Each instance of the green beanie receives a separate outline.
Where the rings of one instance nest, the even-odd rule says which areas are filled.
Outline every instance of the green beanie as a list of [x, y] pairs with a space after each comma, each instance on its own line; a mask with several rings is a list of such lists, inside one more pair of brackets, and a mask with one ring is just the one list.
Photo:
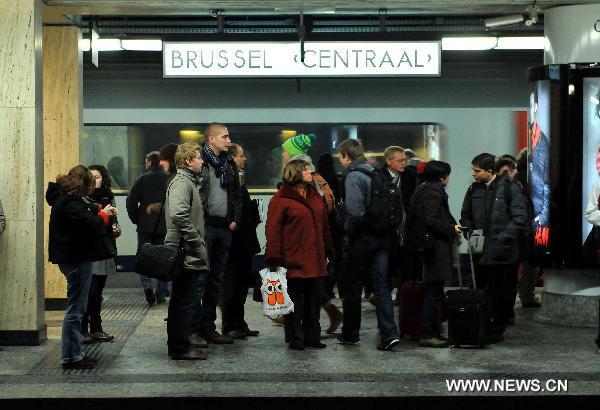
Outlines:
[[316, 136], [313, 134], [304, 135], [306, 134], [299, 134], [289, 139], [282, 144], [283, 149], [289, 153], [291, 157], [301, 154], [305, 154], [310, 148], [312, 144], [316, 139]]

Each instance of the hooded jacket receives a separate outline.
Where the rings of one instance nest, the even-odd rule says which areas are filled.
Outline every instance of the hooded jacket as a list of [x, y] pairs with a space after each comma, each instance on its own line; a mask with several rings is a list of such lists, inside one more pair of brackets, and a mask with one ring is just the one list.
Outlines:
[[204, 211], [199, 191], [202, 181], [198, 174], [187, 168], [178, 168], [174, 177], [167, 189], [165, 204], [166, 233], [165, 245], [177, 247], [183, 242], [184, 256], [184, 270], [207, 271], [209, 267], [207, 249], [205, 238]]
[[60, 191], [60, 184], [50, 182], [46, 193], [46, 201], [52, 207], [50, 216], [48, 249], [50, 262], [57, 264], [74, 264], [105, 259], [104, 249], [98, 246], [98, 237], [107, 233], [106, 227], [109, 223], [109, 218], [99, 207], [90, 207], [81, 196], [65, 195]]
[[266, 225], [266, 235], [267, 243], [265, 253], [265, 260], [268, 266], [284, 266], [288, 271], [287, 278], [309, 278], [324, 277], [328, 275], [326, 264], [326, 254], [332, 254], [332, 242], [328, 224], [326, 207], [322, 198], [312, 185], [307, 186], [307, 198], [303, 198], [292, 185], [282, 184], [269, 203]]

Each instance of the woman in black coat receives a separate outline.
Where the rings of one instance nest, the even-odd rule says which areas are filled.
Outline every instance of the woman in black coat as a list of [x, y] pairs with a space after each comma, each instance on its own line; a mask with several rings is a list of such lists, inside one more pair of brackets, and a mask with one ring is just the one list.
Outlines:
[[92, 190], [92, 175], [86, 167], [79, 165], [70, 170], [67, 175], [58, 175], [56, 183], [50, 183], [46, 195], [46, 200], [52, 208], [50, 217], [48, 250], [50, 262], [57, 264], [67, 280], [67, 306], [63, 323], [61, 341], [62, 346], [61, 361], [63, 369], [84, 369], [93, 368], [97, 362], [93, 359], [85, 357], [81, 337], [81, 321], [86, 309], [91, 277], [92, 261], [98, 258], [97, 249], [93, 245], [99, 236], [104, 235], [109, 224], [109, 218], [117, 213], [112, 205], [91, 207], [83, 198]]
[[[115, 337], [103, 331], [101, 315], [102, 294], [108, 275], [116, 273], [115, 257], [117, 253], [116, 238], [122, 233], [115, 214], [110, 219], [105, 234], [97, 237], [98, 241], [92, 244], [99, 251], [98, 259], [92, 262], [92, 278], [88, 298], [87, 310], [82, 320], [81, 331], [84, 345], [95, 341], [104, 342], [111, 342]], [[94, 188], [86, 199], [93, 208], [97, 208], [99, 204], [103, 208], [108, 205], [115, 207], [114, 195], [111, 189], [111, 180], [107, 169], [101, 165], [91, 165], [89, 169], [92, 175]]]
[[445, 190], [451, 170], [450, 165], [441, 161], [430, 161], [424, 168], [423, 178], [425, 182], [418, 186], [411, 200], [409, 215], [409, 240], [415, 248], [421, 252], [424, 266], [425, 298], [422, 310], [422, 333], [419, 346], [430, 347], [448, 347], [447, 339], [440, 335], [436, 323], [436, 316], [437, 306], [444, 301], [444, 281], [452, 277], [453, 248], [457, 240], [457, 236], [461, 231], [454, 218], [450, 213], [448, 202], [448, 196]]

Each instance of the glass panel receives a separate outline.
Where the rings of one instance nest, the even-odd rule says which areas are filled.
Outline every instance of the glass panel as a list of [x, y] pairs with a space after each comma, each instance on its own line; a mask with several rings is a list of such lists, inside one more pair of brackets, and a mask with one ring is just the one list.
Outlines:
[[600, 87], [600, 78], [585, 78], [583, 84], [583, 147], [582, 204], [582, 244], [589, 235], [593, 225], [587, 220], [585, 216], [588, 199], [593, 195], [593, 186], [600, 184]]
[[[257, 190], [274, 190], [281, 178], [282, 160], [282, 143], [295, 135], [312, 133], [318, 136], [308, 152], [316, 166], [320, 155], [327, 153], [335, 154], [336, 146], [347, 138], [360, 138], [364, 144], [368, 161], [377, 166], [383, 166], [383, 150], [390, 145], [396, 145], [414, 150], [417, 157], [423, 160], [442, 159], [444, 149], [444, 130], [440, 125], [416, 123], [356, 124], [326, 124], [288, 123], [286, 124], [227, 124], [232, 141], [241, 145], [244, 149], [247, 157], [245, 173], [249, 189]], [[111, 173], [114, 186], [117, 190], [127, 190], [144, 169], [145, 156], [149, 151], [158, 150], [167, 143], [204, 142], [204, 124], [147, 124], [125, 125], [96, 125], [90, 124], [85, 126], [81, 149], [82, 162], [89, 165], [93, 163], [105, 165]], [[340, 165], [336, 162], [337, 172], [341, 172]]]
[[547, 249], [549, 244], [550, 224], [549, 218], [550, 214], [550, 147], [551, 140], [550, 129], [550, 82], [545, 80], [534, 83], [530, 96], [529, 129], [530, 134], [529, 141], [530, 145], [529, 149], [530, 155], [529, 171], [531, 195], [534, 213], [533, 225], [536, 246], [541, 249]]

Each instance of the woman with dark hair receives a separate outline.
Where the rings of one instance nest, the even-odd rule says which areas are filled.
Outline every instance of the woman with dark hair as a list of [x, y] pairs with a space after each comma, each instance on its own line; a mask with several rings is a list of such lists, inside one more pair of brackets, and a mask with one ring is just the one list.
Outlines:
[[56, 183], [50, 183], [46, 193], [46, 200], [52, 208], [50, 216], [48, 249], [50, 262], [57, 264], [67, 280], [67, 306], [63, 323], [61, 340], [62, 346], [61, 361], [63, 369], [89, 369], [95, 366], [96, 360], [85, 357], [81, 336], [81, 321], [86, 309], [91, 277], [92, 261], [98, 258], [95, 247], [90, 245], [98, 236], [105, 235], [106, 227], [110, 225], [110, 217], [116, 215], [117, 210], [109, 204], [103, 207], [99, 205], [94, 209], [83, 199], [93, 188], [92, 174], [85, 166], [77, 165], [66, 175], [58, 175]]
[[325, 202], [312, 183], [313, 177], [308, 162], [301, 160], [292, 160], [285, 165], [283, 172], [283, 182], [269, 204], [266, 225], [266, 241], [265, 262], [274, 271], [279, 265], [287, 268], [288, 292], [294, 304], [294, 312], [284, 316], [285, 339], [291, 349], [302, 350], [306, 347], [323, 348], [327, 346], [320, 342], [320, 326], [319, 321], [321, 282], [328, 274], [326, 264], [326, 254], [331, 254], [331, 239], [328, 226]]
[[450, 212], [448, 202], [448, 196], [445, 189], [448, 183], [451, 168], [448, 163], [433, 160], [426, 164], [422, 177], [425, 182], [417, 187], [410, 203], [408, 222], [407, 237], [408, 246], [420, 252], [423, 260], [424, 269], [423, 274], [423, 280], [425, 284], [425, 297], [422, 309], [422, 332], [419, 345], [425, 347], [435, 347], [440, 348], [449, 346], [447, 339], [440, 334], [436, 321], [436, 314], [437, 306], [444, 301], [444, 281], [452, 277], [453, 248], [461, 229]]
[[[98, 241], [94, 245], [99, 252], [104, 251], [103, 259], [92, 262], [92, 276], [88, 298], [87, 310], [82, 320], [81, 331], [84, 345], [95, 341], [106, 342], [112, 341], [115, 337], [104, 332], [101, 323], [101, 312], [102, 294], [108, 275], [116, 273], [116, 267], [114, 258], [117, 254], [116, 239], [121, 232], [116, 215], [112, 215], [110, 219], [110, 223], [106, 228], [106, 234], [98, 237]], [[115, 207], [114, 195], [111, 189], [111, 180], [107, 169], [101, 165], [91, 165], [89, 169], [92, 175], [94, 190], [85, 198], [92, 207], [111, 205]]]

